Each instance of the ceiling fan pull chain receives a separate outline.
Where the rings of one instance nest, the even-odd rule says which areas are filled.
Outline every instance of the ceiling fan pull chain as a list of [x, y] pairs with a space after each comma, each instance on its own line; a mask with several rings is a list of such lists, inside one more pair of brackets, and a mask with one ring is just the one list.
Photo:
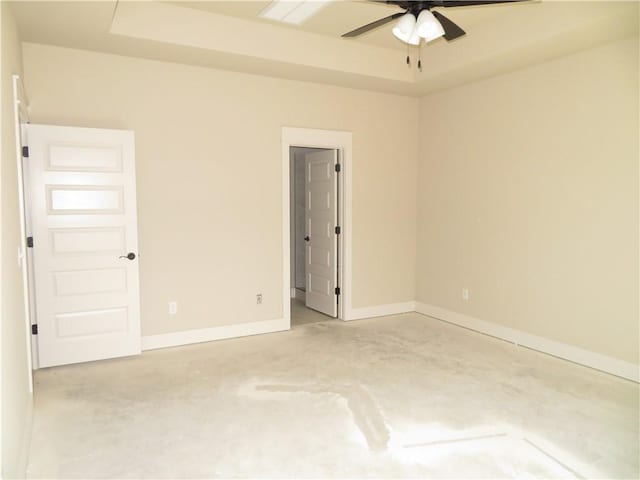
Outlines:
[[410, 48], [408, 43], [407, 45], [407, 52], [406, 63], [408, 67], [411, 67], [410, 52]]
[[422, 44], [423, 42], [421, 41], [418, 47], [418, 61], [417, 66], [419, 71], [422, 72], [421, 56], [422, 50]]

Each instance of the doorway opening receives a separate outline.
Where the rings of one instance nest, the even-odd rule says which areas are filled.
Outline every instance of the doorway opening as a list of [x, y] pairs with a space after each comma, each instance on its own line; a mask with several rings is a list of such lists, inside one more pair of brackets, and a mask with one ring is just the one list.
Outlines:
[[[292, 127], [282, 127], [282, 206], [283, 210], [282, 235], [283, 246], [282, 295], [283, 317], [291, 326], [292, 300], [294, 307], [305, 305], [296, 312], [296, 320], [300, 313], [327, 315], [324, 319], [335, 318], [345, 321], [353, 318], [352, 299], [352, 198], [351, 193], [352, 133], [345, 131], [313, 129]], [[305, 230], [302, 238], [306, 245], [305, 251], [304, 287], [299, 281], [296, 289], [295, 269], [295, 232], [291, 232], [295, 217], [295, 190], [295, 157], [290, 150], [297, 147], [303, 149], [305, 168]], [[302, 260], [299, 253], [298, 264]]]
[[296, 326], [335, 319], [338, 315], [339, 291], [339, 242], [340, 226], [338, 193], [339, 193], [338, 177], [340, 170], [338, 149], [317, 148], [290, 146], [290, 217], [291, 325]]

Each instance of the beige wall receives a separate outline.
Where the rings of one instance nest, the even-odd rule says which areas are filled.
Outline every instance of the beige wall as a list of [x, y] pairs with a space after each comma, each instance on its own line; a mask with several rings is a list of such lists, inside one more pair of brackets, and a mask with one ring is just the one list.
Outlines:
[[1, 78], [1, 161], [0, 169], [1, 183], [1, 313], [2, 408], [2, 478], [12, 478], [25, 475], [25, 447], [31, 411], [31, 397], [28, 379], [28, 368], [25, 323], [23, 304], [22, 276], [17, 261], [18, 246], [20, 245], [20, 230], [18, 201], [15, 135], [13, 105], [12, 74], [21, 74], [21, 56], [20, 45], [15, 23], [10, 9], [5, 2], [1, 2], [1, 55], [2, 59]]
[[[418, 104], [413, 98], [300, 82], [32, 44], [23, 45], [26, 84], [34, 123], [130, 129], [136, 133], [137, 174], [143, 335], [277, 318], [282, 317], [282, 209], [281, 126], [290, 126], [353, 131], [353, 307], [362, 307], [413, 300], [415, 293], [416, 190]], [[167, 301], [179, 302], [179, 314], [171, 319], [167, 314]], [[263, 293], [263, 305], [255, 306], [255, 294]]]
[[[632, 38], [423, 98], [421, 104], [419, 180], [417, 301], [426, 303], [638, 364], [639, 285], [638, 280], [639, 249], [638, 38]], [[462, 302], [460, 289], [470, 289], [470, 301]]]
[[[33, 44], [24, 45], [25, 72], [34, 123], [133, 129], [136, 133], [143, 335], [281, 317], [281, 184], [280, 127], [291, 126], [348, 130], [354, 132], [354, 308], [414, 300], [430, 304], [635, 363], [638, 357], [638, 57], [637, 38], [610, 44], [473, 84], [417, 99]], [[169, 300], [179, 301], [179, 316], [170, 319], [165, 308]], [[470, 289], [471, 301], [462, 302], [461, 288]], [[254, 305], [257, 292], [264, 293], [263, 306]]]

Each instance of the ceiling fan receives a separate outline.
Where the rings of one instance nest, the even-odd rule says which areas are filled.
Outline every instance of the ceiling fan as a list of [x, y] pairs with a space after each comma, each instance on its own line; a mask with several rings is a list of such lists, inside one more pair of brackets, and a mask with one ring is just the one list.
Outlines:
[[393, 29], [393, 34], [405, 43], [412, 45], [419, 45], [421, 38], [428, 42], [443, 36], [448, 42], [465, 35], [465, 31], [438, 11], [431, 10], [439, 7], [443, 8], [519, 2], [528, 0], [435, 0], [415, 1], [393, 0], [370, 0], [379, 3], [395, 5], [405, 10], [360, 27], [342, 35], [342, 37], [355, 37], [386, 24], [398, 18], [399, 20]]

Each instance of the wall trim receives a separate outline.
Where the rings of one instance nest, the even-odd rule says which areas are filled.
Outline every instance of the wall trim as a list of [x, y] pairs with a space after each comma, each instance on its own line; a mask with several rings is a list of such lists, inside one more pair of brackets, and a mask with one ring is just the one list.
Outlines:
[[142, 337], [142, 349], [143, 351], [212, 341], [226, 339], [290, 330], [290, 324], [289, 319], [284, 318], [212, 327], [200, 329], [195, 329], [169, 333], [145, 336]]
[[638, 365], [543, 337], [476, 318], [416, 301], [416, 312], [431, 317], [485, 334], [544, 353], [629, 380], [640, 383], [640, 365]]
[[33, 258], [26, 244], [27, 230], [27, 214], [27, 200], [28, 192], [25, 192], [25, 181], [23, 169], [22, 147], [27, 145], [26, 132], [23, 127], [29, 122], [29, 108], [22, 78], [16, 74], [12, 75], [15, 141], [17, 173], [18, 207], [20, 230], [19, 258], [23, 291], [23, 307], [27, 363], [27, 372], [29, 391], [33, 395], [33, 373], [34, 367], [32, 347], [35, 339], [31, 332], [32, 319], [31, 310], [31, 302], [35, 301], [34, 294], [29, 278], [29, 271]]
[[415, 302], [411, 301], [409, 302], [405, 302], [390, 304], [386, 304], [368, 307], [354, 308], [351, 309], [348, 317], [344, 319], [348, 321], [355, 320], [406, 313], [410, 313], [415, 311]]
[[[500, 339], [610, 374], [629, 380], [640, 383], [640, 365], [625, 361], [515, 329], [424, 303], [411, 301], [350, 309], [348, 317], [343, 320], [348, 321], [414, 312]], [[276, 319], [168, 333], [142, 337], [142, 351], [262, 334], [290, 330], [290, 318]]]

